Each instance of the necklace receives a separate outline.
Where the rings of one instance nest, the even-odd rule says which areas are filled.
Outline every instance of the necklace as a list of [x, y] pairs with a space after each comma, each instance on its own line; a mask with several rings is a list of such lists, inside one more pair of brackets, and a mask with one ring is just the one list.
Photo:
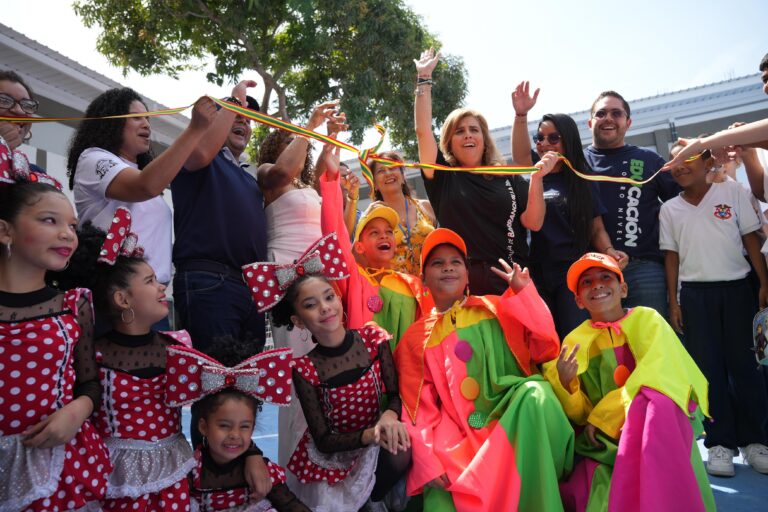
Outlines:
[[409, 213], [409, 200], [407, 196], [405, 199], [405, 229], [403, 230], [402, 221], [399, 225], [400, 229], [404, 234], [404, 240], [406, 244], [409, 249], [411, 248], [411, 235]]

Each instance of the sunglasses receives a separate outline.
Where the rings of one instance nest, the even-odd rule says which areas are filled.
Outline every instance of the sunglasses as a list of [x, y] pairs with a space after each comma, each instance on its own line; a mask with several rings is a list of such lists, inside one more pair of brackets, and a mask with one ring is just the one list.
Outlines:
[[592, 116], [597, 119], [603, 119], [608, 116], [614, 119], [620, 119], [627, 116], [626, 111], [619, 109], [614, 109], [608, 110], [603, 109], [596, 111]]
[[538, 133], [533, 136], [533, 140], [535, 144], [541, 143], [546, 139], [550, 145], [554, 145], [560, 142], [562, 139], [561, 135], [557, 133], [552, 133], [545, 135], [541, 133]]
[[34, 114], [38, 111], [39, 104], [36, 100], [28, 99], [22, 99], [17, 101], [16, 99], [9, 95], [4, 93], [0, 93], [0, 109], [10, 110], [17, 104], [21, 107], [22, 111], [28, 114]]

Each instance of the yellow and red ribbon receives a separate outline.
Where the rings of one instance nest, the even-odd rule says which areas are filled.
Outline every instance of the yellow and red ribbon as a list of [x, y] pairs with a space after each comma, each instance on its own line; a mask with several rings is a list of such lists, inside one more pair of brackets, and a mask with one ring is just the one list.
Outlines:
[[[451, 172], [463, 172], [501, 176], [509, 176], [536, 173], [540, 168], [533, 166], [498, 166], [452, 167], [442, 165], [417, 162], [412, 163], [381, 157], [376, 153], [383, 142], [385, 130], [381, 125], [374, 125], [381, 137], [378, 143], [373, 147], [361, 150], [347, 143], [269, 115], [229, 102], [208, 96], [219, 106], [253, 121], [332, 145], [357, 154], [362, 173], [372, 190], [374, 185], [372, 168], [367, 164], [367, 160], [383, 163], [388, 167], [400, 167], [430, 169]], [[194, 106], [188, 105], [181, 107], [164, 109], [147, 112], [98, 117], [0, 117], [0, 121], [32, 123], [93, 120], [100, 119], [117, 119], [139, 117], [150, 117], [177, 114]], [[626, 177], [617, 177], [586, 174], [575, 169], [567, 158], [560, 155], [559, 160], [579, 177], [588, 181], [622, 183], [633, 185], [643, 185], [653, 180], [662, 170], [657, 171], [646, 180], [637, 180]], [[690, 158], [686, 162], [700, 158], [701, 154]]]

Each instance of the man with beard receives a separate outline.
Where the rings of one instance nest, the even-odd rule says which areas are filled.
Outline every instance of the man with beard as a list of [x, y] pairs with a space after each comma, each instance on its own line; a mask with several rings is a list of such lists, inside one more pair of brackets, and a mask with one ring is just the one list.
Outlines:
[[[669, 173], [662, 173], [649, 183], [641, 186], [622, 183], [600, 182], [599, 187], [602, 201], [608, 211], [603, 217], [606, 230], [617, 250], [625, 252], [631, 258], [623, 273], [630, 291], [624, 302], [625, 307], [644, 306], [653, 308], [666, 318], [668, 317], [664, 262], [659, 246], [659, 213], [662, 201], [675, 197], [680, 190]], [[664, 159], [653, 151], [625, 143], [625, 135], [632, 123], [629, 105], [621, 95], [614, 91], [603, 91], [597, 98], [591, 107], [591, 116], [588, 123], [593, 135], [593, 143], [585, 151], [585, 156], [591, 168], [592, 173], [605, 176], [629, 178], [638, 181], [648, 178], [666, 163]]]

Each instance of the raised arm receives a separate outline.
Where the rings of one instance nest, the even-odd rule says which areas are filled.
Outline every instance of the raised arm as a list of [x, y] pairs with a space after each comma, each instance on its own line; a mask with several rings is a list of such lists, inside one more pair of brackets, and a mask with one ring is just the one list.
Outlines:
[[717, 149], [725, 146], [740, 145], [749, 145], [762, 142], [768, 140], [768, 118], [747, 124], [731, 129], [722, 130], [710, 136], [691, 140], [676, 156], [663, 167], [664, 170], [670, 170], [681, 165], [688, 158], [696, 155], [707, 149]]
[[[426, 163], [436, 163], [438, 147], [434, 134], [432, 124], [432, 85], [431, 81], [433, 72], [439, 60], [440, 52], [435, 53], [434, 49], [430, 48], [422, 53], [419, 59], [414, 61], [417, 72], [417, 82], [414, 106], [415, 127], [418, 145], [420, 161]], [[430, 180], [434, 175], [434, 170], [428, 169], [422, 169], [425, 177]]]
[[[199, 144], [195, 144], [184, 165], [184, 168], [191, 171], [195, 171], [206, 167], [215, 157], [224, 145], [237, 115], [232, 111], [225, 109], [221, 109], [217, 113], [215, 118], [208, 128]], [[232, 97], [236, 99], [243, 105], [247, 105], [246, 95], [247, 89], [257, 85], [255, 81], [251, 80], [243, 80], [236, 85], [232, 91]]]
[[127, 167], [120, 171], [108, 185], [105, 195], [109, 198], [129, 202], [137, 202], [149, 200], [161, 194], [179, 172], [194, 149], [200, 145], [216, 114], [216, 105], [210, 98], [202, 97], [195, 102], [190, 123], [172, 145], [140, 171], [131, 167]]
[[530, 110], [535, 106], [540, 89], [536, 89], [532, 97], [530, 94], [530, 86], [528, 81], [522, 81], [516, 88], [512, 95], [512, 102], [516, 115], [513, 123], [511, 137], [512, 154], [515, 164], [522, 166], [532, 166], [531, 149], [531, 141], [527, 129], [528, 120], [527, 115]]
[[[262, 191], [278, 190], [290, 184], [294, 178], [298, 177], [304, 167], [307, 156], [308, 146], [312, 143], [308, 138], [295, 136], [274, 163], [265, 163], [258, 167], [257, 178]], [[334, 119], [346, 129], [344, 113], [335, 113], [338, 105], [338, 99], [320, 104], [314, 108], [305, 128], [314, 131], [328, 120]]]
[[525, 211], [521, 214], [520, 219], [524, 227], [533, 231], [539, 231], [543, 224], [546, 211], [546, 205], [543, 196], [543, 178], [550, 172], [558, 162], [558, 155], [550, 151], [545, 154], [540, 161], [534, 165], [540, 170], [530, 175], [529, 189], [527, 205]]

